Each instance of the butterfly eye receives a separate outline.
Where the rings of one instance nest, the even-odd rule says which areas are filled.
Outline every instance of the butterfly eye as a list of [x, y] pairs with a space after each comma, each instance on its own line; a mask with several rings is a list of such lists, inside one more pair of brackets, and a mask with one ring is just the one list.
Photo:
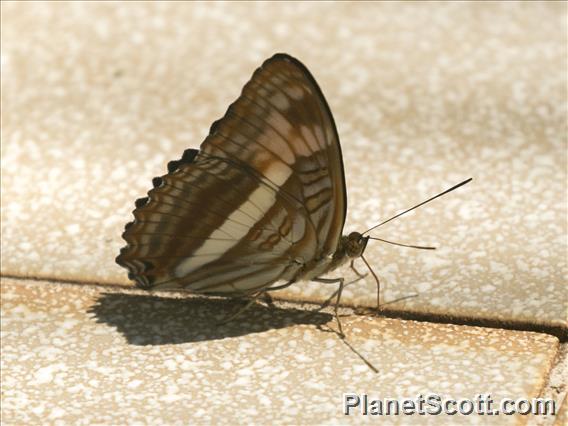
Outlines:
[[358, 232], [351, 232], [348, 237], [350, 241], [357, 242], [361, 242], [362, 238], [362, 235]]

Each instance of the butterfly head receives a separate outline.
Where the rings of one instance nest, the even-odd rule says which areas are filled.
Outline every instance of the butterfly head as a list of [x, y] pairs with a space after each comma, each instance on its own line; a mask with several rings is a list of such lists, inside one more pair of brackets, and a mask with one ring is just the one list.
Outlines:
[[345, 252], [349, 258], [355, 258], [360, 257], [363, 253], [365, 249], [369, 239], [369, 237], [365, 237], [361, 234], [357, 232], [351, 232], [348, 236], [344, 236], [344, 244]]

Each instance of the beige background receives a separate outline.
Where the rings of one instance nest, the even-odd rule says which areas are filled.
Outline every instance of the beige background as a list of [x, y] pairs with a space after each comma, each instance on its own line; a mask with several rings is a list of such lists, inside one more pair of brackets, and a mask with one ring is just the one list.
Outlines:
[[[201, 3], [2, 3], [2, 274], [101, 283], [128, 284], [125, 272], [113, 262], [123, 242], [119, 237], [137, 198], [151, 188], [151, 177], [164, 173], [167, 161], [178, 158], [186, 147], [198, 147], [213, 120], [219, 118], [261, 61], [281, 50], [303, 60], [320, 83], [335, 116], [343, 148], [349, 199], [347, 231], [363, 229], [470, 176], [473, 183], [424, 209], [383, 227], [374, 235], [407, 243], [437, 245], [439, 250], [429, 253], [371, 242], [366, 253], [387, 287], [384, 297], [389, 300], [417, 292], [421, 295], [396, 306], [406, 310], [565, 325], [567, 228], [566, 221], [566, 3], [311, 3]], [[343, 303], [374, 305], [375, 292], [372, 279], [347, 288]], [[329, 289], [303, 282], [282, 295], [303, 300], [321, 300]]]

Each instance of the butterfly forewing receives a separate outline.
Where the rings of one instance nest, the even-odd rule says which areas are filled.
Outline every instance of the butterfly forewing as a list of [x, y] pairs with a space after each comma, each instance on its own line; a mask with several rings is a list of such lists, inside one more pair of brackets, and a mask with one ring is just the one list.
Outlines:
[[135, 220], [123, 235], [128, 244], [117, 258], [118, 263], [128, 268], [131, 276], [140, 286], [148, 288], [185, 288], [191, 291], [212, 294], [236, 294], [249, 293], [268, 286], [280, 279], [292, 280], [305, 264], [333, 253], [337, 246], [345, 218], [346, 201], [342, 159], [335, 125], [329, 108], [313, 77], [301, 63], [287, 55], [279, 54], [266, 61], [243, 88], [241, 95], [229, 108], [224, 117], [212, 125], [209, 135], [201, 145], [201, 151], [187, 150], [181, 160], [169, 164], [170, 173], [156, 180], [147, 200], [139, 201], [134, 212]]

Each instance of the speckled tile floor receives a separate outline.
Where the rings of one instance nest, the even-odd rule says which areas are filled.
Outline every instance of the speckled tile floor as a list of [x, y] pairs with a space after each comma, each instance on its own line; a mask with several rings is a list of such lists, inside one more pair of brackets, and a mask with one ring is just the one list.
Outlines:
[[[386, 300], [418, 292], [420, 296], [401, 304], [405, 309], [557, 324], [566, 322], [566, 277], [566, 82], [565, 3], [509, 5], [450, 4], [446, 5], [348, 4], [165, 4], [155, 5], [133, 4], [3, 3], [2, 30], [2, 270], [4, 274], [108, 283], [128, 283], [125, 272], [112, 261], [123, 244], [120, 235], [136, 200], [150, 189], [152, 177], [163, 174], [167, 161], [178, 158], [186, 147], [197, 147], [263, 59], [283, 50], [303, 60], [321, 84], [335, 116], [343, 146], [349, 201], [346, 230], [363, 229], [471, 175], [475, 181], [460, 191], [382, 229], [378, 236], [403, 242], [435, 244], [440, 249], [432, 253], [418, 252], [373, 242], [366, 253], [386, 284]], [[369, 279], [345, 291], [344, 302], [374, 304], [374, 283]], [[320, 285], [291, 286], [284, 296], [318, 301], [326, 296]], [[268, 16], [279, 16], [275, 26]]]
[[[433, 393], [458, 399], [486, 392], [494, 398], [534, 398], [542, 393], [557, 352], [558, 342], [555, 337], [537, 333], [424, 323], [353, 315], [342, 318], [348, 343], [378, 368], [378, 374], [373, 373], [330, 329], [336, 327], [329, 313], [310, 313], [306, 306], [279, 304], [275, 310], [260, 305], [238, 320], [222, 326], [216, 324], [239, 305], [222, 299], [182, 298], [166, 294], [151, 296], [144, 292], [87, 286], [7, 279], [2, 282], [2, 361], [3, 383], [2, 402], [3, 424], [42, 424], [46, 422], [97, 424], [145, 423], [150, 424], [267, 424], [303, 424], [358, 423], [377, 420], [359, 415], [344, 416], [342, 403], [343, 393], [366, 393], [397, 398]], [[484, 423], [488, 417], [430, 417], [418, 419], [419, 424]], [[490, 423], [519, 424], [527, 419], [519, 416], [495, 416]], [[394, 416], [380, 419], [395, 424], [408, 424], [408, 417]]]
[[[431, 387], [460, 397], [488, 389], [499, 395], [537, 395], [543, 391], [558, 344], [555, 338], [543, 334], [354, 316], [346, 319], [352, 342], [381, 366], [379, 376], [371, 377], [353, 353], [328, 333], [318, 331], [297, 305], [290, 311], [265, 312], [260, 307], [247, 318], [260, 319], [215, 331], [207, 315], [222, 316], [229, 302], [181, 303], [177, 298], [155, 298], [123, 289], [131, 283], [113, 260], [124, 241], [119, 237], [137, 198], [146, 194], [153, 176], [164, 174], [166, 163], [199, 144], [262, 60], [281, 50], [302, 59], [318, 80], [335, 116], [343, 148], [349, 203], [346, 230], [363, 229], [471, 175], [472, 184], [382, 229], [376, 236], [406, 243], [438, 245], [437, 252], [411, 251], [375, 242], [365, 252], [386, 286], [385, 300], [420, 294], [388, 307], [408, 316], [451, 319], [566, 333], [567, 321], [567, 81], [566, 2], [488, 3], [210, 3], [2, 2], [1, 251], [3, 276], [40, 278], [40, 282], [2, 281], [2, 414], [5, 424], [56, 423], [195, 422], [262, 422], [269, 411], [282, 423], [357, 422], [337, 415], [342, 392], [353, 389], [397, 396]], [[374, 283], [368, 278], [346, 289], [343, 302], [354, 307], [374, 305]], [[287, 288], [279, 297], [300, 301], [323, 301], [328, 290], [311, 282]], [[202, 332], [188, 326], [181, 316], [197, 316]], [[229, 405], [241, 402], [239, 411], [221, 409], [223, 397]], [[498, 417], [493, 422], [522, 422], [527, 419]], [[105, 406], [113, 409], [108, 420], [98, 413]], [[560, 374], [559, 393], [565, 388], [565, 375]], [[85, 283], [83, 289], [60, 282]], [[92, 284], [116, 285], [114, 290]]]

